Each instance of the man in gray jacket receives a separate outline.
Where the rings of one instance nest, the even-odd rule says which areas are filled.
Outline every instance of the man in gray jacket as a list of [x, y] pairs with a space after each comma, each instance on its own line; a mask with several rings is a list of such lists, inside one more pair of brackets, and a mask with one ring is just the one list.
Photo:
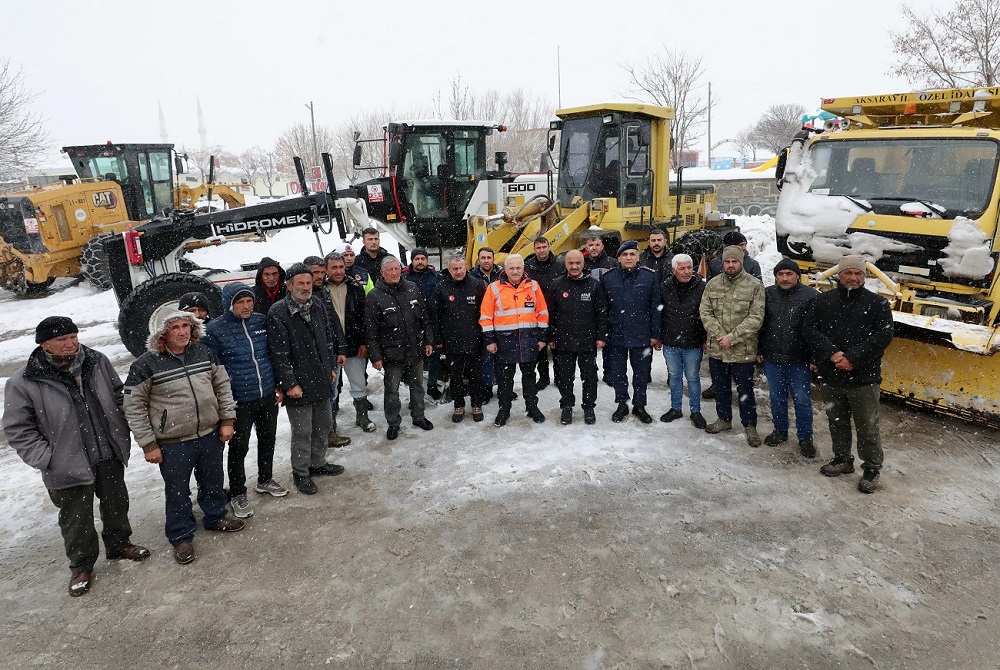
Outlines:
[[227, 372], [209, 348], [198, 341], [202, 333], [201, 321], [187, 311], [168, 312], [157, 330], [150, 335], [147, 351], [132, 364], [125, 386], [124, 410], [129, 426], [149, 463], [158, 464], [165, 484], [166, 536], [174, 548], [174, 559], [180, 564], [190, 563], [195, 557], [192, 543], [196, 528], [191, 502], [190, 481], [193, 472], [198, 485], [198, 502], [204, 514], [203, 523], [206, 530], [234, 532], [244, 529], [244, 521], [225, 516], [227, 499], [224, 489], [223, 444], [233, 436], [236, 408]]
[[68, 594], [77, 597], [89, 592], [94, 566], [100, 552], [94, 520], [93, 499], [98, 496], [103, 538], [107, 559], [145, 560], [151, 554], [146, 548], [130, 543], [129, 498], [124, 478], [130, 447], [129, 432], [122, 409], [122, 381], [105, 355], [79, 344], [77, 326], [69, 317], [53, 316], [41, 321], [36, 329], [36, 347], [25, 366], [6, 381], [2, 427], [8, 443], [25, 463], [41, 471], [43, 482], [59, 512], [59, 523], [72, 573]]

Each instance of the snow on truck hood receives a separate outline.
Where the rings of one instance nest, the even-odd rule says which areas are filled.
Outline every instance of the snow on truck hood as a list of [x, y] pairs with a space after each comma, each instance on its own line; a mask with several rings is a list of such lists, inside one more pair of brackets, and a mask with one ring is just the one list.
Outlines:
[[[861, 254], [875, 263], [887, 253], [911, 253], [923, 250], [920, 246], [865, 232], [848, 232], [852, 224], [867, 213], [864, 208], [869, 203], [842, 196], [831, 196], [810, 192], [809, 188], [816, 177], [809, 155], [797, 142], [790, 150], [781, 193], [775, 214], [775, 226], [777, 235], [787, 235], [790, 244], [808, 245], [813, 251], [813, 258], [820, 262], [834, 264], [845, 254]], [[944, 249], [939, 263], [945, 275], [956, 278], [979, 279], [990, 273], [994, 267], [989, 240], [973, 220], [958, 216], [949, 232], [949, 244]], [[914, 204], [904, 203], [901, 210]]]

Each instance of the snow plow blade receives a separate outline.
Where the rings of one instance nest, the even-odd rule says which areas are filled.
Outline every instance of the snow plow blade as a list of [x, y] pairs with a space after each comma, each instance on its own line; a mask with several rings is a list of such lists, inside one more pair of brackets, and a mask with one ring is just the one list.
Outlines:
[[896, 335], [883, 357], [881, 392], [918, 407], [1000, 429], [1000, 386], [996, 383], [1000, 376], [1000, 329], [974, 325], [933, 317], [894, 313]]

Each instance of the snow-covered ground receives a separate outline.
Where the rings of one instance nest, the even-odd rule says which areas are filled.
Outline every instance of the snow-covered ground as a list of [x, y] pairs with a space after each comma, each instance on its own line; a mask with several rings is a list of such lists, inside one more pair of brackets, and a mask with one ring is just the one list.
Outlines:
[[[829, 480], [816, 472], [831, 450], [821, 407], [814, 412], [820, 460], [801, 459], [793, 442], [776, 449], [749, 449], [739, 431], [713, 436], [695, 429], [686, 418], [671, 424], [610, 423], [613, 393], [600, 385], [597, 425], [558, 426], [558, 394], [552, 386], [539, 394], [548, 422], [536, 426], [516, 409], [505, 429], [492, 426], [495, 403], [486, 408], [488, 422], [452, 424], [449, 407], [428, 407], [435, 429], [427, 434], [405, 423], [398, 441], [385, 440], [381, 373], [368, 370], [378, 432], [366, 435], [352, 425], [349, 402], [341, 411], [341, 426], [355, 443], [332, 455], [348, 469], [343, 477], [319, 479], [320, 495], [252, 499], [257, 512], [246, 531], [228, 538], [199, 531], [195, 564], [174, 566], [162, 530], [162, 480], [135, 445], [127, 477], [132, 497], [133, 539], [154, 550], [146, 565], [98, 563], [94, 592], [72, 602], [65, 594], [65, 560], [52, 507], [37, 475], [6, 446], [0, 450], [0, 562], [6, 573], [3, 668], [45, 663], [57, 667], [241, 666], [334, 664], [338, 667], [572, 668], [886, 668], [995, 667], [1000, 575], [996, 564], [1000, 489], [996, 434], [885, 405], [882, 413], [887, 456], [882, 489], [872, 497], [856, 492], [856, 475]], [[0, 293], [0, 382], [22, 364], [34, 346], [33, 327], [48, 314], [68, 314], [81, 326], [80, 341], [107, 354], [124, 378], [132, 359], [117, 338], [113, 294], [62, 282], [49, 295], [29, 301]], [[270, 256], [285, 264], [320, 251], [311, 232], [289, 229], [263, 244], [235, 243], [197, 252], [199, 265], [228, 267]], [[738, 220], [768, 284], [778, 255], [769, 216]], [[656, 353], [648, 408], [655, 417], [669, 408], [665, 364]], [[280, 414], [275, 477], [290, 486], [288, 420]], [[766, 388], [757, 383], [761, 434], [771, 429]], [[715, 419], [714, 403], [703, 403], [707, 419]], [[251, 448], [247, 475], [257, 473]]]

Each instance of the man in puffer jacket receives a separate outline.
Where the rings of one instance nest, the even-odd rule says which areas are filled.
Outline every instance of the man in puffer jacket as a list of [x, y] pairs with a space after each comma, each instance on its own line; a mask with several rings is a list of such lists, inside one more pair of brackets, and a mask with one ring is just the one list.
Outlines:
[[737, 246], [727, 246], [723, 252], [723, 272], [710, 280], [706, 286], [701, 301], [699, 313], [707, 334], [707, 350], [711, 375], [713, 382], [718, 420], [707, 426], [706, 431], [713, 434], [732, 429], [732, 384], [735, 380], [739, 401], [739, 411], [748, 444], [752, 447], [760, 446], [761, 440], [756, 430], [757, 416], [753, 385], [753, 373], [757, 355], [758, 333], [762, 325], [765, 309], [765, 292], [763, 284], [744, 270], [742, 265], [743, 251]]
[[245, 459], [248, 452], [251, 430], [256, 429], [258, 477], [255, 489], [258, 493], [281, 497], [287, 494], [287, 490], [273, 479], [273, 458], [275, 446], [278, 408], [283, 395], [276, 387], [267, 338], [267, 320], [265, 316], [254, 311], [254, 292], [245, 284], [237, 282], [225, 286], [222, 291], [224, 313], [206, 326], [207, 334], [201, 341], [213, 350], [229, 374], [236, 407], [235, 432], [229, 444], [227, 467], [229, 479], [229, 497], [235, 516], [243, 519], [254, 515], [247, 497]]
[[196, 528], [191, 503], [190, 480], [193, 471], [198, 484], [198, 502], [204, 514], [204, 529], [231, 532], [242, 530], [245, 522], [226, 516], [226, 496], [224, 490], [223, 455], [224, 443], [232, 437], [236, 412], [228, 374], [210, 349], [197, 341], [202, 333], [201, 321], [188, 312], [175, 311], [166, 314], [158, 329], [150, 335], [147, 351], [132, 364], [125, 386], [124, 410], [129, 427], [142, 448], [147, 462], [158, 464], [165, 484], [166, 521], [165, 534], [174, 548], [174, 558], [180, 564], [190, 563], [195, 557], [192, 541]]

